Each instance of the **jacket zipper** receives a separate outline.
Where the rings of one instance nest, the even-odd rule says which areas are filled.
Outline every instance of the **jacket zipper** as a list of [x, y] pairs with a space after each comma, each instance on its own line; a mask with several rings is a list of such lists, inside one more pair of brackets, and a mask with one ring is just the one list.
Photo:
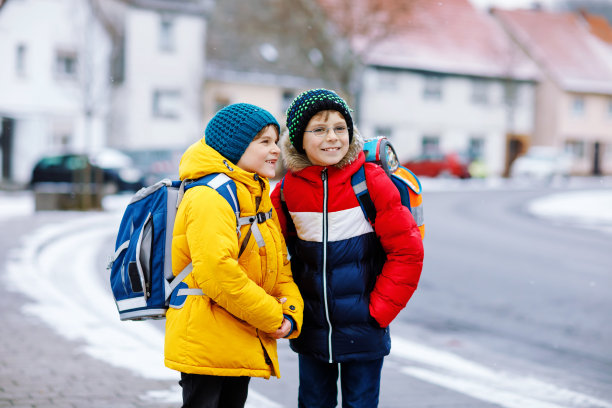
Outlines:
[[259, 331], [260, 330], [256, 329], [257, 336], [260, 342], [264, 355], [264, 357], [266, 364], [272, 367], [273, 366], [271, 358], [270, 358], [268, 353], [264, 346], [260, 336], [259, 335]]
[[324, 193], [323, 202], [323, 232], [322, 236], [323, 254], [323, 294], [326, 318], [329, 327], [328, 340], [329, 363], [333, 363], [332, 352], [332, 327], [329, 315], [328, 301], [327, 296], [327, 252], [328, 230], [328, 210], [327, 206], [328, 200], [328, 193], [327, 170], [326, 168], [321, 172], [321, 177], [323, 184]]

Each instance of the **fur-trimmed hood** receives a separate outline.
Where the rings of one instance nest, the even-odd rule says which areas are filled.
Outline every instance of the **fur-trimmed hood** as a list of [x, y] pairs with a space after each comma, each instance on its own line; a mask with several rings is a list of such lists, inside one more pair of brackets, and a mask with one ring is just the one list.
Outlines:
[[[313, 165], [306, 155], [298, 152], [292, 144], [288, 136], [288, 131], [285, 131], [282, 136], [280, 141], [280, 145], [282, 157], [285, 167], [290, 171], [295, 173]], [[341, 169], [356, 160], [363, 148], [364, 143], [363, 139], [357, 129], [355, 127], [352, 140], [347, 153], [341, 161], [333, 166], [339, 169]]]

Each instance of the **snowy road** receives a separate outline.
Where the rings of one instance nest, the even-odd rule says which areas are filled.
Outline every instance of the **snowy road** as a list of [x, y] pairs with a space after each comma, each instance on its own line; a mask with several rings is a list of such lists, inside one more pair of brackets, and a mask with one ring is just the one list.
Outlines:
[[[114, 365], [130, 369], [146, 378], [167, 379], [178, 379], [177, 373], [163, 367], [163, 334], [154, 326], [146, 322], [120, 322], [106, 281], [100, 275], [99, 254], [115, 232], [121, 213], [110, 211], [96, 214], [80, 214], [70, 222], [42, 227], [29, 236], [19, 251], [12, 256], [7, 265], [7, 277], [23, 292], [35, 300], [24, 308], [26, 313], [38, 316], [67, 338], [85, 340], [90, 355]], [[612, 402], [603, 401], [520, 373], [503, 371], [427, 345], [427, 341], [419, 342], [400, 336], [405, 331], [401, 324], [393, 338], [393, 351], [385, 368], [468, 396], [475, 399], [509, 408], [530, 407], [534, 408], [591, 407], [612, 408]], [[579, 201], [603, 204], [601, 211], [591, 210], [592, 215], [606, 223], [610, 214], [612, 193], [599, 191], [547, 197], [531, 204], [530, 208], [541, 216], [556, 219], [564, 207], [571, 208]], [[266, 387], [282, 387], [283, 380], [251, 387], [248, 403], [250, 407], [278, 407], [287, 405], [264, 396]], [[169, 390], [153, 390], [142, 398], [180, 402], [179, 387]], [[15, 213], [28, 213], [32, 207], [22, 203], [13, 207]], [[0, 199], [0, 207], [5, 215], [10, 213], [11, 203]], [[601, 227], [605, 230], [612, 225], [608, 224]], [[401, 378], [395, 380], [401, 386]], [[114, 208], [121, 208], [121, 202]]]

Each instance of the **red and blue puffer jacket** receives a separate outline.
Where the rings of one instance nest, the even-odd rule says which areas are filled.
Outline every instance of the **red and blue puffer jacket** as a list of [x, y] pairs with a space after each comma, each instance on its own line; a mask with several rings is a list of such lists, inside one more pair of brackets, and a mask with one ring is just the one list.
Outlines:
[[[406, 305], [417, 286], [422, 268], [423, 247], [420, 233], [409, 210], [401, 205], [399, 194], [393, 184], [381, 168], [371, 163], [365, 163], [366, 182], [377, 212], [374, 228], [367, 221], [355, 196], [351, 183], [351, 177], [366, 161], [361, 149], [361, 139], [356, 136], [345, 158], [337, 166], [325, 167], [311, 165], [306, 156], [297, 152], [285, 138], [282, 145], [285, 161], [289, 170], [283, 182], [276, 185], [271, 196], [290, 250], [293, 276], [304, 299], [304, 320], [301, 335], [290, 342], [292, 350], [328, 362], [342, 362], [380, 358], [390, 353], [390, 337], [388, 325]], [[281, 199], [281, 184], [286, 205], [290, 218], [285, 213]]]

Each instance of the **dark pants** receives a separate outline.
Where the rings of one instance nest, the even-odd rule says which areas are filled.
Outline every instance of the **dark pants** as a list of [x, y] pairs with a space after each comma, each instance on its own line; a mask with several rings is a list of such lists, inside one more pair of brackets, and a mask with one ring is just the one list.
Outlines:
[[381, 374], [383, 362], [383, 358], [369, 361], [360, 361], [344, 363], [328, 363], [300, 354], [299, 359], [299, 378], [298, 407], [303, 408], [329, 408], [337, 406], [337, 380], [340, 372], [340, 377], [342, 397], [342, 406], [346, 408], [373, 408], [378, 406]]
[[243, 408], [246, 402], [250, 377], [229, 377], [181, 373], [181, 379], [178, 383], [182, 386], [183, 408]]

